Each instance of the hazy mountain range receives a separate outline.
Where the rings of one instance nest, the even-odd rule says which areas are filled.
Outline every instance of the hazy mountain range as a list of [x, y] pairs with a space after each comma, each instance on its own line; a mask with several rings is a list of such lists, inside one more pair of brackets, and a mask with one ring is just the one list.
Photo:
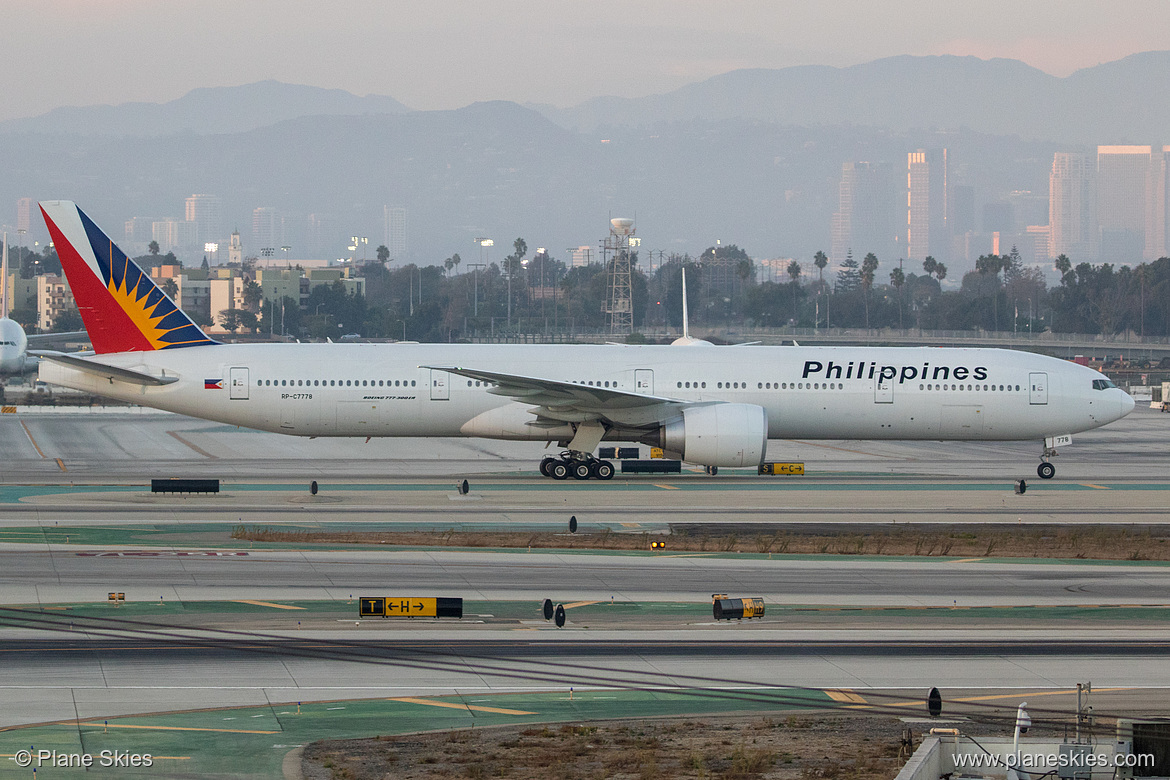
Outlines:
[[340, 89], [330, 89], [290, 84], [270, 80], [236, 87], [195, 89], [178, 99], [163, 104], [138, 102], [115, 105], [99, 105], [58, 108], [39, 116], [0, 122], [0, 132], [31, 132], [110, 136], [156, 136], [180, 133], [203, 134], [238, 133], [304, 116], [374, 115], [407, 113], [410, 109], [391, 97], [372, 95], [361, 97]]
[[[950, 148], [953, 182], [973, 186], [980, 205], [1024, 189], [1045, 197], [1052, 152], [1089, 149], [1096, 143], [1157, 143], [1161, 128], [1170, 128], [1170, 105], [1160, 99], [1160, 86], [1170, 82], [1170, 52], [1151, 52], [1056, 79], [1016, 61], [947, 57], [896, 57], [850, 68], [811, 67], [731, 72], [666, 94], [634, 99], [599, 98], [568, 109], [489, 102], [451, 111], [413, 112], [391, 98], [270, 82], [198, 90], [170, 103], [60, 108], [42, 116], [0, 123], [0, 205], [21, 197], [74, 199], [116, 235], [127, 217], [183, 217], [183, 198], [197, 191], [221, 196], [227, 228], [238, 227], [249, 243], [252, 208], [272, 205], [286, 217], [286, 241], [303, 252], [339, 256], [346, 236], [360, 234], [381, 243], [383, 204], [407, 207], [409, 259], [438, 262], [453, 252], [475, 255], [472, 237], [495, 237], [497, 261], [516, 235], [562, 256], [566, 247], [598, 243], [611, 216], [636, 216], [647, 250], [698, 252], [718, 240], [741, 245], [754, 256], [806, 256], [828, 245], [841, 162], [861, 159], [904, 167], [906, 151], [929, 145]], [[305, 224], [309, 213], [323, 217], [333, 236], [326, 247], [312, 246]]]

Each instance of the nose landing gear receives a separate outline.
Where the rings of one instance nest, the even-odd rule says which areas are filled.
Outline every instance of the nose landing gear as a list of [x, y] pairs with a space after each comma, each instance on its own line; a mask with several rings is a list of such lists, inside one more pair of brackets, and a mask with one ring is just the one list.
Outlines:
[[1058, 455], [1057, 451], [1055, 447], [1050, 446], [1046, 443], [1041, 458], [1041, 462], [1037, 468], [1037, 473], [1040, 478], [1045, 480], [1053, 478], [1056, 472], [1055, 466], [1049, 462], [1049, 458]]

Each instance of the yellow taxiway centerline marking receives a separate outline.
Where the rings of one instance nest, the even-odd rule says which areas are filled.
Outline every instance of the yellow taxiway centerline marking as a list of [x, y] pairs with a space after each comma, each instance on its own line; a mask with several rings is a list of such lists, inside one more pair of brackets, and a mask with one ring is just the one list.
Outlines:
[[1095, 489], [1102, 490], [1110, 490], [1111, 488], [1104, 486], [1099, 485], [1090, 483], [1078, 483], [1083, 486]]
[[867, 700], [852, 690], [842, 689], [828, 689], [824, 691], [833, 701], [855, 704], [866, 704]]
[[262, 601], [254, 600], [233, 600], [235, 604], [238, 603], [282, 609], [291, 610], [303, 610], [308, 609], [303, 607], [289, 605], [285, 605]]
[[61, 458], [56, 458], [55, 461], [58, 466], [62, 472], [67, 472], [67, 469]]
[[680, 487], [671, 485], [658, 483], [653, 483], [655, 487], [668, 490], [678, 490]]
[[509, 709], [460, 704], [409, 697], [401, 697], [388, 699], [391, 701], [466, 710], [512, 715], [534, 715], [539, 713]]
[[116, 728], [150, 730], [167, 730], [248, 734], [279, 734], [281, 731], [259, 730], [245, 730], [214, 728], [194, 727], [185, 727], [124, 724], [109, 724], [93, 722], [83, 722], [83, 725], [106, 728]]
[[601, 601], [581, 601], [563, 605], [565, 609], [570, 609], [572, 608], [602, 603]]
[[[946, 701], [957, 702], [972, 702], [1031, 697], [1075, 694], [1077, 689], [1064, 689], [1062, 690], [1022, 692], [954, 698]], [[889, 703], [889, 706], [921, 706], [925, 704], [924, 699], [919, 701], [897, 702]], [[1101, 688], [1094, 691], [1098, 693], [1124, 691], [1136, 689], [1125, 687]]]
[[952, 562], [957, 563], [965, 563], [982, 561], [984, 558], [966, 558], [964, 559], [960, 559]]
[[46, 457], [32, 435], [26, 423], [22, 420], [20, 423], [25, 432], [27, 437], [42, 459]]

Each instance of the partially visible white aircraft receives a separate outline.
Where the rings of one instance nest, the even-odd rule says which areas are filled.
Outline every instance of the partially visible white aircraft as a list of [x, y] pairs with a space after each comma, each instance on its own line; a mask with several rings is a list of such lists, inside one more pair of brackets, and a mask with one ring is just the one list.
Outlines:
[[0, 380], [13, 376], [17, 376], [35, 372], [41, 360], [28, 354], [29, 341], [55, 341], [74, 336], [85, 336], [84, 332], [41, 334], [28, 337], [20, 324], [8, 317], [9, 306], [7, 297], [8, 285], [8, 258], [7, 235], [4, 232], [0, 268]]
[[299, 344], [223, 345], [206, 336], [73, 202], [51, 200], [40, 205], [96, 352], [92, 357], [45, 352], [39, 375], [46, 382], [187, 415], [263, 430], [303, 436], [479, 437], [559, 443], [564, 453], [541, 461], [541, 472], [554, 478], [612, 479], [614, 466], [592, 454], [601, 441], [639, 442], [661, 447], [684, 461], [710, 467], [756, 467], [765, 460], [769, 439], [1036, 440], [1042, 445], [1038, 474], [1047, 479], [1056, 473], [1048, 458], [1073, 435], [1117, 420], [1134, 409], [1134, 400], [1099, 372], [1070, 362], [1025, 352], [992, 349], [829, 347], [727, 347], [679, 350], [669, 346], [601, 345]]
[[7, 236], [6, 232], [3, 236], [2, 255], [0, 259], [0, 378], [33, 371], [39, 361], [27, 357], [28, 339], [22, 326], [8, 317], [8, 257]]

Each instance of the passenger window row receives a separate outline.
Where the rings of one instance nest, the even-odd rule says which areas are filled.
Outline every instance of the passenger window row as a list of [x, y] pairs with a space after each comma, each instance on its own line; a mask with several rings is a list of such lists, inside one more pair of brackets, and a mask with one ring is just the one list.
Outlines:
[[257, 379], [256, 386], [303, 387], [346, 386], [377, 387], [416, 387], [416, 380], [263, 380]]
[[989, 385], [985, 384], [981, 385], [977, 384], [919, 384], [919, 390], [934, 391], [940, 390], [945, 391], [985, 391], [990, 392], [994, 391], [1007, 392], [1016, 391], [1020, 391], [1021, 385]]

